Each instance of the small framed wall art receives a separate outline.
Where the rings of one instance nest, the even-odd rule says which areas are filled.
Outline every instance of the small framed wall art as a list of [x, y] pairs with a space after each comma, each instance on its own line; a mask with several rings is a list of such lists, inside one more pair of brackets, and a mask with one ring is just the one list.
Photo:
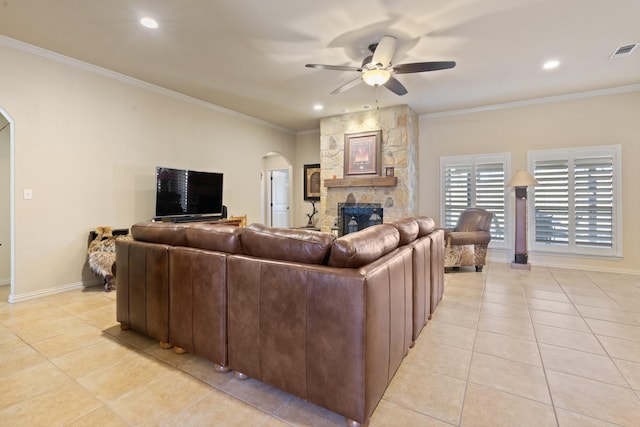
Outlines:
[[304, 200], [309, 201], [320, 201], [320, 164], [308, 164], [304, 166]]
[[381, 172], [381, 130], [364, 132], [345, 135], [344, 168], [345, 176], [372, 175], [380, 176]]

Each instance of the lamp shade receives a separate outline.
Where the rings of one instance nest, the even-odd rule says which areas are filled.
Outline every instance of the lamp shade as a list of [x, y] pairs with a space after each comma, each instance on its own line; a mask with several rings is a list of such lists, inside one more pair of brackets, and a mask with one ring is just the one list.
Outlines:
[[535, 186], [539, 184], [527, 171], [520, 170], [515, 173], [512, 177], [510, 181], [506, 186], [513, 187], [520, 187]]

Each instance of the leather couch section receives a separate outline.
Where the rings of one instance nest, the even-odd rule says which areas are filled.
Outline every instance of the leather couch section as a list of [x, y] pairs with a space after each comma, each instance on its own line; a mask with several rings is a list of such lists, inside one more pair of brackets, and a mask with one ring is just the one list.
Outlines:
[[418, 237], [423, 237], [428, 235], [432, 233], [436, 228], [436, 224], [432, 217], [420, 216], [414, 218], [419, 228]]
[[413, 316], [412, 339], [415, 342], [423, 328], [431, 317], [431, 245], [432, 241], [428, 235], [417, 239], [409, 244], [413, 248], [412, 255], [413, 267], [412, 271], [413, 277]]
[[345, 268], [357, 268], [365, 265], [383, 256], [398, 247], [400, 240], [399, 232], [394, 226], [387, 224], [381, 224], [363, 229], [356, 233], [350, 233], [335, 240], [332, 245], [328, 263], [329, 266]]
[[123, 325], [162, 342], [171, 344], [340, 414], [353, 421], [366, 424], [410, 348], [442, 297], [444, 286], [444, 230], [436, 230], [432, 218], [421, 217], [403, 219], [370, 227], [337, 239], [331, 234], [307, 230], [272, 228], [257, 224], [244, 228], [204, 223], [175, 224], [146, 222], [132, 226], [133, 241], [117, 241], [117, 318]]
[[434, 313], [437, 306], [443, 297], [444, 289], [444, 263], [445, 241], [445, 231], [439, 228], [429, 235], [431, 242], [431, 246], [430, 250], [431, 254], [431, 296], [430, 301], [431, 311], [431, 315]]
[[185, 246], [186, 242], [185, 233], [185, 226], [182, 224], [147, 221], [145, 222], [134, 224], [131, 228], [131, 234], [134, 240], [145, 242], [158, 243], [175, 246]]
[[116, 278], [118, 291], [116, 295], [117, 309], [117, 321], [139, 332], [164, 343], [169, 342], [169, 263], [168, 258], [169, 246], [160, 244], [118, 240], [116, 244], [116, 263], [118, 270]]
[[359, 269], [348, 269], [306, 265], [244, 256], [229, 257], [229, 367], [359, 422], [364, 422], [372, 413], [411, 345], [412, 321], [412, 263], [410, 247], [402, 247]]
[[399, 245], [402, 246], [414, 241], [417, 237], [419, 232], [419, 228], [418, 224], [415, 219], [411, 218], [403, 218], [390, 222], [389, 224], [397, 228], [400, 236], [400, 240]]
[[205, 223], [191, 223], [184, 229], [186, 246], [195, 248], [234, 254], [242, 253], [242, 246], [240, 236], [242, 229], [238, 227], [230, 225]]
[[272, 228], [257, 224], [253, 224], [242, 230], [241, 239], [244, 253], [256, 257], [279, 260], [300, 262], [310, 264], [321, 264], [325, 262], [334, 239], [331, 234], [299, 229]]
[[227, 288], [226, 284], [227, 274], [227, 254], [184, 247], [171, 247], [169, 251], [169, 265], [170, 277], [169, 284], [170, 304], [169, 331], [172, 344], [183, 349], [206, 358], [222, 366], [227, 366]]

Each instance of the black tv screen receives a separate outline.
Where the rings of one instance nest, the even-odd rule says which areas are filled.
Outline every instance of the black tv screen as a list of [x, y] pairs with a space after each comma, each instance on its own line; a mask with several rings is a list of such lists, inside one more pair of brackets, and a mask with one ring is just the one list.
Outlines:
[[156, 167], [156, 217], [204, 215], [221, 215], [223, 203], [223, 173], [206, 172], [160, 167]]

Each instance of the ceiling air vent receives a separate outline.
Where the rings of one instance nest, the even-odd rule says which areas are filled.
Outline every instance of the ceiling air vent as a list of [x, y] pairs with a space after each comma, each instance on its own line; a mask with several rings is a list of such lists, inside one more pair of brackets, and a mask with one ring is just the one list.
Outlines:
[[636, 48], [640, 43], [636, 43], [634, 44], [633, 44], [622, 46], [618, 48], [611, 54], [610, 59], [612, 59], [627, 56], [631, 54]]

